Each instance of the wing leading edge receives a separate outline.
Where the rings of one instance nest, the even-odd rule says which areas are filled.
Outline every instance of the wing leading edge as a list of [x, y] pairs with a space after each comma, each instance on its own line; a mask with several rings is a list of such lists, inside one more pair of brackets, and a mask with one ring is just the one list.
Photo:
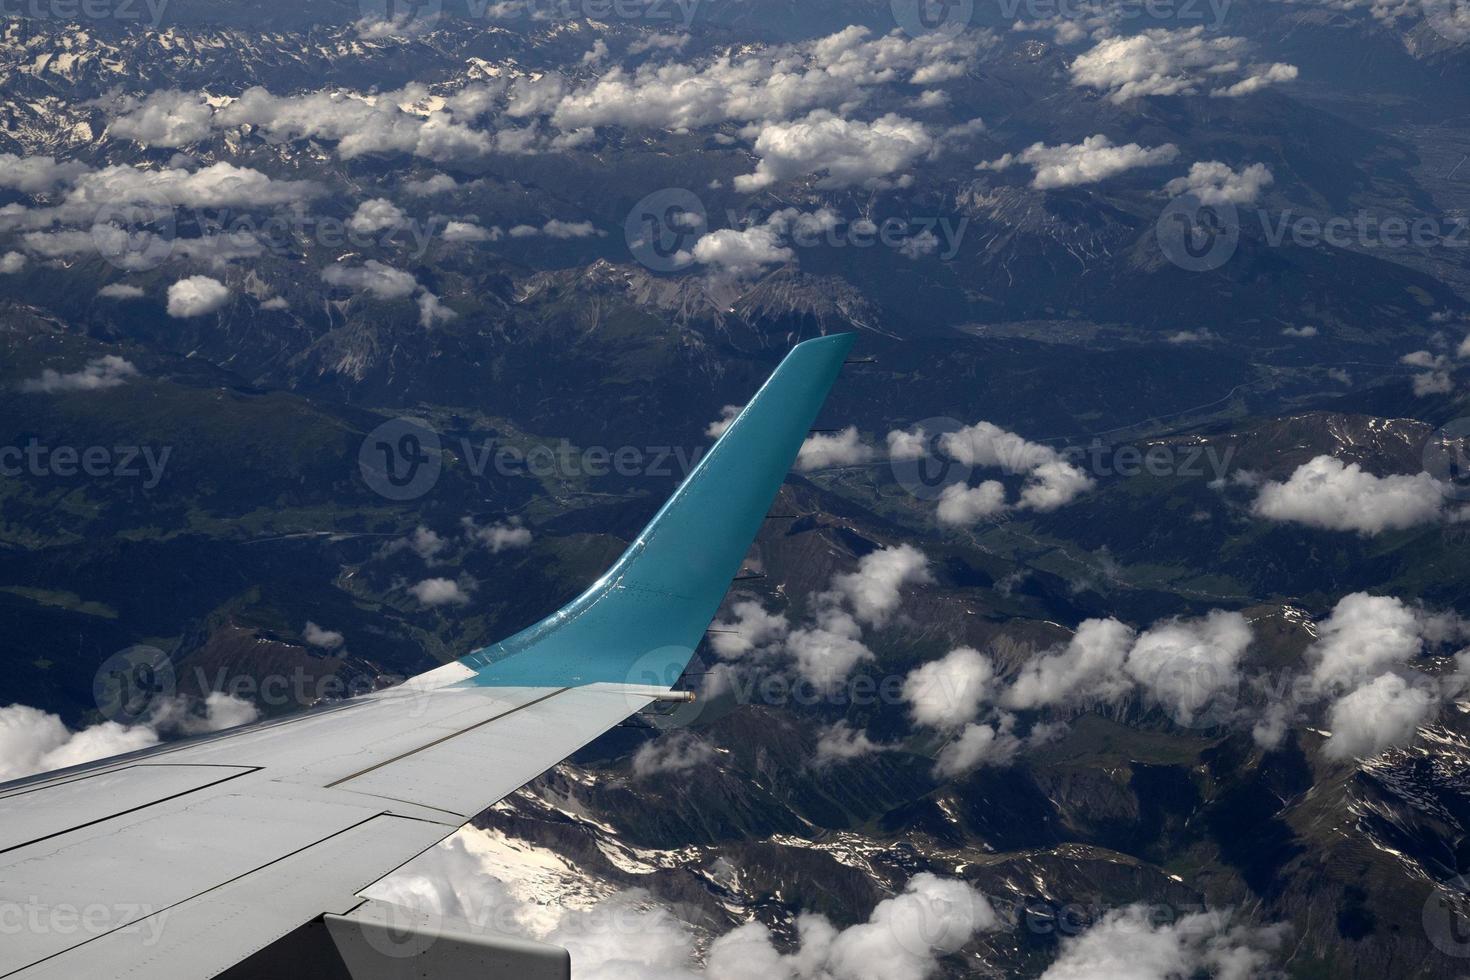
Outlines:
[[281, 975], [272, 956], [293, 965], [320, 954], [354, 980], [405, 967], [419, 977], [462, 975], [468, 963], [527, 978], [565, 978], [566, 953], [447, 924], [419, 930], [436, 938], [407, 962], [382, 958], [382, 914], [358, 894], [482, 811], [669, 691], [712, 619], [851, 347], [852, 336], [834, 336], [798, 345], [609, 572], [568, 606], [520, 634], [392, 689], [302, 715], [0, 786], [0, 894], [0, 919], [55, 924], [81, 908], [104, 912], [85, 929], [32, 928], [0, 944], [0, 978], [152, 977], [168, 980]]

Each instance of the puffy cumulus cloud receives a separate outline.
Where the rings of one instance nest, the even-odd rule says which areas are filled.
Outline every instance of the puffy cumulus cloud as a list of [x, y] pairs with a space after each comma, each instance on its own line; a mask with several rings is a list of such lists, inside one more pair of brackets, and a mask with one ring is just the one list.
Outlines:
[[190, 735], [222, 730], [255, 721], [259, 714], [253, 705], [222, 692], [211, 692], [202, 702], [181, 697], [159, 701], [147, 721], [132, 726], [108, 721], [73, 732], [59, 716], [33, 707], [15, 704], [0, 708], [0, 782], [69, 767], [155, 746], [165, 734]]
[[142, 298], [145, 294], [144, 290], [137, 286], [121, 283], [114, 283], [103, 287], [99, 290], [97, 295], [102, 298], [122, 300], [129, 300]]
[[710, 764], [716, 757], [715, 747], [688, 731], [680, 729], [662, 735], [641, 745], [634, 755], [632, 761], [632, 769], [635, 776], [645, 778], [661, 773], [678, 772]]
[[341, 632], [324, 628], [312, 621], [307, 621], [302, 633], [303, 639], [310, 646], [329, 652], [336, 651], [344, 647], [345, 637]]
[[559, 219], [551, 219], [540, 226], [522, 224], [514, 226], [507, 232], [511, 238], [524, 238], [541, 236], [562, 240], [591, 237], [598, 234], [597, 230], [590, 221], [570, 222]]
[[354, 232], [369, 234], [401, 227], [407, 219], [405, 214], [396, 204], [385, 198], [375, 198], [361, 202], [347, 221], [347, 227]]
[[716, 654], [725, 660], [739, 660], [754, 656], [765, 656], [775, 651], [790, 631], [790, 623], [786, 616], [768, 611], [759, 601], [741, 599], [730, 606], [730, 618], [717, 620], [712, 624], [709, 642]]
[[13, 704], [0, 709], [0, 782], [75, 765], [148, 747], [158, 743], [158, 733], [148, 726], [124, 726], [114, 722], [105, 722], [77, 732], [70, 730], [58, 716], [29, 706]]
[[1096, 183], [1133, 169], [1170, 163], [1178, 157], [1178, 147], [1171, 143], [1155, 147], [1145, 147], [1137, 143], [1116, 146], [1106, 135], [1096, 134], [1085, 139], [1082, 143], [1051, 146], [1038, 142], [1017, 154], [1007, 154], [996, 160], [980, 164], [979, 169], [1003, 170], [1017, 164], [1029, 166], [1034, 172], [1032, 186], [1038, 189], [1053, 189]]
[[470, 587], [454, 580], [442, 577], [436, 577], [423, 580], [409, 587], [408, 591], [423, 605], [431, 607], [468, 604], [470, 600], [468, 592]]
[[1246, 77], [1228, 86], [1212, 90], [1211, 95], [1215, 97], [1239, 97], [1251, 94], [1278, 83], [1293, 81], [1299, 76], [1299, 68], [1284, 62], [1250, 66]]
[[82, 175], [90, 171], [90, 167], [78, 161], [59, 162], [52, 156], [20, 156], [8, 153], [0, 153], [0, 189], [14, 190], [29, 195], [49, 193], [59, 187], [69, 185]]
[[141, 100], [124, 98], [114, 106], [110, 132], [152, 146], [176, 146], [204, 139], [214, 130], [250, 125], [274, 140], [317, 139], [336, 143], [338, 156], [346, 160], [369, 154], [405, 153], [441, 162], [475, 158], [492, 152], [496, 144], [492, 134], [471, 128], [458, 118], [472, 119], [486, 108], [485, 99], [493, 94], [495, 87], [472, 86], [443, 100], [443, 108], [436, 108], [424, 86], [412, 85], [402, 90], [369, 96], [343, 91], [327, 91], [279, 97], [260, 87], [249, 88], [236, 99], [222, 100], [218, 106], [198, 95], [178, 92], [156, 92]]
[[417, 291], [419, 284], [412, 274], [389, 266], [376, 260], [367, 260], [362, 266], [351, 266], [340, 263], [323, 269], [322, 278], [328, 284], [368, 293], [377, 299], [386, 301], [407, 298]]
[[904, 586], [933, 582], [925, 554], [911, 545], [904, 544], [878, 549], [860, 559], [857, 571], [835, 575], [829, 595], [846, 602], [860, 621], [874, 626], [884, 626], [898, 609]]
[[[955, 36], [937, 33], [909, 39], [898, 31], [874, 39], [866, 28], [854, 26], [826, 37], [794, 45], [763, 46], [713, 57], [699, 64], [644, 64], [632, 72], [615, 67], [593, 82], [570, 91], [557, 90], [526, 95], [525, 115], [544, 114], [563, 131], [610, 125], [668, 129], [693, 129], [730, 121], [787, 119], [818, 108], [835, 108], [862, 101], [866, 89], [896, 83], [928, 84], [961, 75], [994, 38], [986, 32], [968, 32]], [[513, 110], [520, 94], [513, 90]]]
[[795, 252], [781, 243], [781, 230], [771, 225], [757, 225], [743, 229], [719, 229], [699, 237], [690, 253], [678, 253], [675, 257], [683, 266], [695, 261], [735, 275], [745, 275], [757, 272], [768, 266], [794, 261]]
[[1124, 665], [1125, 671], [1181, 725], [1194, 725], [1216, 697], [1237, 690], [1241, 680], [1241, 660], [1252, 640], [1252, 632], [1246, 618], [1239, 613], [1216, 610], [1197, 620], [1176, 619], [1155, 625], [1136, 638]]
[[780, 181], [822, 173], [815, 186], [831, 190], [856, 185], [871, 187], [888, 186], [887, 176], [906, 169], [933, 150], [935, 142], [924, 124], [890, 113], [870, 122], [843, 118], [826, 110], [817, 110], [802, 119], [763, 125], [754, 143], [754, 152], [760, 158], [754, 173], [735, 177], [734, 186], [737, 191], [757, 191]]
[[1284, 926], [1258, 927], [1230, 924], [1230, 914], [1210, 911], [1192, 914], [1172, 922], [1160, 922], [1147, 906], [1137, 905], [1111, 911], [1083, 934], [1063, 939], [1060, 954], [1042, 976], [1042, 980], [1169, 980], [1181, 977], [1211, 977], [1220, 980], [1253, 980], [1273, 975], [1272, 967], [1288, 934]]
[[1165, 185], [1165, 192], [1172, 195], [1191, 194], [1205, 205], [1219, 205], [1226, 204], [1243, 205], [1255, 203], [1263, 190], [1274, 182], [1274, 176], [1264, 164], [1258, 163], [1247, 166], [1238, 171], [1221, 161], [1193, 162], [1187, 176], [1174, 179]]
[[831, 468], [856, 465], [870, 461], [876, 454], [875, 449], [863, 442], [856, 426], [849, 426], [836, 433], [814, 433], [803, 441], [794, 467], [802, 473]]
[[[1095, 487], [1096, 481], [1049, 446], [1031, 441], [985, 421], [939, 436], [938, 450], [965, 466], [999, 469], [1009, 474], [1026, 476], [1015, 506], [1048, 513], [1068, 504]], [[967, 526], [1009, 510], [1002, 483], [987, 480], [973, 488], [958, 483], [942, 490], [936, 513], [941, 524]], [[921, 458], [928, 450], [928, 436], [921, 430], [910, 432], [894, 430], [887, 438], [891, 459]]]
[[1432, 692], [1412, 685], [1401, 675], [1387, 673], [1345, 695], [1333, 703], [1327, 716], [1331, 735], [1323, 749], [1327, 757], [1342, 760], [1368, 757], [1390, 747], [1410, 743], [1419, 728], [1433, 718], [1439, 707], [1439, 700]]
[[866, 732], [844, 721], [840, 721], [820, 729], [815, 754], [815, 763], [819, 766], [829, 765], [833, 763], [852, 761], [889, 750], [893, 747], [872, 741]]
[[1412, 382], [1413, 391], [1417, 397], [1428, 397], [1432, 395], [1446, 394], [1454, 390], [1454, 384], [1451, 376], [1452, 364], [1451, 359], [1444, 355], [1436, 355], [1426, 350], [1419, 350], [1403, 356], [1400, 360], [1405, 365], [1425, 369], [1424, 373], [1415, 375]]
[[1122, 670], [1128, 653], [1136, 636], [1135, 631], [1114, 618], [1085, 620], [1065, 645], [1029, 660], [1004, 695], [1003, 703], [1015, 709], [1028, 709], [1092, 698], [1105, 701], [1121, 696], [1131, 688], [1131, 682]]
[[100, 390], [119, 386], [139, 374], [137, 367], [117, 354], [90, 359], [79, 371], [63, 373], [52, 369], [44, 369], [39, 377], [22, 382], [21, 390], [25, 392], [47, 393]]
[[877, 904], [866, 921], [841, 930], [819, 914], [799, 916], [795, 946], [780, 945], [765, 925], [753, 921], [703, 944], [703, 933], [639, 890], [623, 891], [572, 866], [567, 872], [580, 887], [555, 891], [600, 896], [598, 904], [590, 908], [541, 898], [516, 880], [497, 877], [509, 851], [521, 856], [529, 852], [561, 869], [568, 863], [535, 844], [468, 827], [365, 892], [366, 897], [473, 922], [492, 910], [496, 921], [514, 923], [512, 932], [569, 949], [580, 980], [854, 980], [926, 980], [940, 969], [939, 958], [964, 949], [979, 933], [1001, 927], [1000, 918], [984, 896], [967, 883], [926, 873], [913, 876], [900, 893]]
[[744, 406], [738, 405], [727, 405], [722, 408], [720, 419], [712, 422], [707, 426], [705, 432], [708, 437], [715, 438], [722, 436], [742, 410]]
[[1366, 536], [1436, 522], [1443, 517], [1446, 499], [1443, 487], [1428, 473], [1379, 477], [1364, 471], [1359, 463], [1345, 463], [1327, 454], [1299, 466], [1285, 482], [1268, 482], [1261, 487], [1251, 509], [1256, 516], [1276, 521], [1297, 523], [1330, 530], [1353, 531]]
[[937, 518], [942, 524], [967, 527], [1008, 511], [1005, 486], [997, 481], [989, 480], [973, 487], [960, 483], [950, 484], [941, 491], [936, 512]]
[[108, 126], [108, 133], [115, 137], [130, 139], [144, 146], [167, 147], [180, 147], [206, 139], [212, 134], [214, 110], [202, 94], [172, 90], [157, 90], [142, 98], [122, 97], [113, 111], [120, 113]]
[[457, 312], [442, 303], [439, 297], [426, 289], [422, 289], [416, 299], [419, 312], [418, 322], [420, 326], [427, 329], [439, 324], [447, 322], [457, 317]]
[[1094, 88], [1105, 93], [1110, 101], [1121, 104], [1137, 97], [1196, 94], [1208, 82], [1212, 96], [1241, 96], [1296, 77], [1296, 67], [1283, 64], [1260, 65], [1244, 63], [1250, 47], [1248, 40], [1240, 37], [1206, 35], [1203, 26], [1176, 30], [1157, 28], [1133, 35], [1105, 38], [1074, 60], [1069, 69], [1073, 86]]
[[1175, 618], [1159, 622], [1140, 633], [1113, 618], [1085, 620], [1066, 644], [1029, 660], [999, 700], [1012, 709], [1031, 709], [1051, 705], [1113, 700], [1138, 689], [1182, 725], [1198, 724], [1218, 696], [1234, 692], [1242, 682], [1242, 659], [1253, 638], [1249, 624], [1240, 613], [1215, 610], [1198, 619]]
[[170, 317], [183, 318], [205, 315], [220, 310], [230, 298], [230, 290], [222, 282], [208, 276], [196, 275], [177, 281], [170, 286], [167, 293], [167, 312]]
[[961, 647], [951, 651], [944, 657], [916, 668], [906, 676], [901, 691], [903, 699], [910, 705], [910, 714], [916, 724], [934, 728], [954, 728], [975, 720], [984, 705], [992, 701], [997, 695], [995, 670], [990, 658], [970, 647]]
[[448, 548], [449, 543], [445, 538], [426, 526], [420, 524], [412, 533], [388, 546], [390, 552], [405, 549], [413, 551], [419, 558], [429, 565], [437, 564], [441, 553]]
[[441, 233], [443, 240], [450, 243], [468, 243], [473, 242], [496, 241], [502, 238], [504, 233], [499, 227], [486, 228], [472, 222], [452, 220], [447, 222]]
[[798, 674], [820, 690], [831, 691], [840, 687], [860, 664], [876, 660], [875, 656], [863, 641], [862, 628], [851, 614], [839, 609], [827, 608], [816, 613], [813, 623], [791, 631], [785, 643], [787, 653], [792, 657]]
[[1437, 636], [1446, 631], [1437, 627], [1441, 620], [1392, 596], [1377, 596], [1361, 592], [1348, 595], [1339, 600], [1328, 617], [1316, 626], [1317, 640], [1308, 653], [1314, 664], [1310, 677], [1316, 690], [1339, 691], [1353, 689], [1393, 664], [1408, 662], [1424, 651], [1427, 632], [1434, 631]]
[[10, 275], [19, 273], [25, 266], [27, 262], [27, 258], [24, 254], [13, 251], [9, 251], [0, 256], [0, 275]]
[[493, 554], [529, 547], [533, 539], [533, 535], [530, 529], [523, 526], [519, 517], [513, 517], [505, 521], [482, 526], [477, 524], [472, 517], [463, 517], [460, 522], [466, 537], [471, 542], [487, 549]]
[[1013, 762], [1024, 744], [1012, 731], [1014, 720], [1011, 716], [1003, 716], [1002, 720], [994, 724], [973, 723], [965, 725], [955, 738], [942, 748], [936, 758], [933, 771], [936, 778], [953, 778], [964, 775], [983, 766], [1005, 767]]
[[453, 177], [447, 174], [437, 173], [426, 178], [406, 181], [402, 186], [405, 193], [415, 196], [430, 196], [438, 194], [451, 193], [459, 189], [463, 186]]
[[1470, 638], [1470, 619], [1405, 603], [1396, 597], [1354, 593], [1340, 599], [1328, 616], [1313, 626], [1317, 639], [1306, 653], [1310, 669], [1291, 685], [1284, 696], [1274, 699], [1252, 733], [1259, 746], [1277, 749], [1291, 727], [1311, 705], [1326, 701], [1327, 726], [1333, 731], [1324, 749], [1329, 758], [1345, 759], [1362, 757], [1411, 740], [1416, 730], [1433, 717], [1447, 698], [1458, 695], [1470, 680], [1470, 659], [1462, 649], [1453, 673], [1435, 678], [1412, 669], [1426, 652], [1452, 651]]

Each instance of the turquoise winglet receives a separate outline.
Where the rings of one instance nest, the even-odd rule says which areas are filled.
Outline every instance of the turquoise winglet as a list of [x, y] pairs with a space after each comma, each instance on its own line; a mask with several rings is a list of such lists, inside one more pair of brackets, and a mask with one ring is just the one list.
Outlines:
[[563, 687], [608, 682], [672, 688], [707, 630], [817, 416], [856, 338], [851, 333], [805, 341], [793, 348], [764, 385], [615, 564], [583, 594], [552, 615], [509, 638], [460, 658], [475, 674], [465, 685]]

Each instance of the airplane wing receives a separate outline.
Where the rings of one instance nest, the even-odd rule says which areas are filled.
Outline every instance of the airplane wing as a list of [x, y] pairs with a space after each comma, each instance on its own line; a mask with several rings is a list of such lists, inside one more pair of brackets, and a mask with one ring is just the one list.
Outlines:
[[524, 632], [389, 690], [275, 721], [0, 785], [0, 977], [57, 980], [121, 977], [169, 980], [256, 976], [385, 977], [507, 976], [522, 980], [568, 976], [566, 952], [378, 907], [358, 894], [618, 723], [659, 700], [679, 699], [671, 689], [700, 643], [852, 345], [852, 334], [805, 341], [794, 349], [615, 565], [575, 601]]

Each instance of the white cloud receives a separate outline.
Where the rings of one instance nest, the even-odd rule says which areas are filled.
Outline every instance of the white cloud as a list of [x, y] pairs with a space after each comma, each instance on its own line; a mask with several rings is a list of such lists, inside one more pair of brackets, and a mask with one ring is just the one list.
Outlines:
[[412, 274], [386, 265], [376, 260], [368, 260], [361, 266], [350, 266], [338, 263], [323, 270], [322, 279], [329, 284], [367, 292], [379, 300], [401, 299], [411, 296], [420, 287]]
[[452, 579], [437, 577], [421, 581], [409, 587], [408, 591], [423, 605], [433, 607], [451, 604], [464, 605], [471, 600], [465, 588]]
[[24, 254], [14, 251], [9, 251], [0, 256], [0, 275], [10, 275], [19, 273], [26, 265], [27, 259]]
[[1131, 682], [1123, 672], [1124, 663], [1135, 638], [1133, 630], [1116, 619], [1086, 619], [1064, 646], [1028, 660], [1003, 698], [1003, 703], [1012, 708], [1025, 709], [1091, 698], [1105, 701], [1114, 699], [1131, 688]]
[[1305, 339], [1318, 336], [1319, 330], [1316, 326], [1310, 325], [1299, 326], [1301, 327], [1290, 326], [1282, 329], [1282, 334], [1289, 337]]
[[256, 721], [258, 712], [254, 705], [222, 692], [211, 692], [202, 703], [179, 696], [159, 702], [145, 723], [127, 726], [110, 720], [73, 732], [58, 716], [32, 707], [15, 704], [0, 708], [0, 782], [48, 771], [61, 769], [148, 748], [160, 743], [160, 732], [167, 731], [188, 735], [216, 731]]
[[1082, 143], [1050, 146], [1037, 142], [1018, 154], [1008, 154], [995, 161], [981, 164], [979, 168], [999, 170], [1018, 164], [1030, 166], [1034, 172], [1032, 186], [1038, 189], [1054, 189], [1096, 183], [1132, 169], [1171, 163], [1178, 155], [1178, 147], [1171, 143], [1155, 147], [1145, 147], [1137, 143], [1116, 146], [1106, 135], [1097, 134], [1086, 138]]
[[211, 277], [196, 275], [175, 282], [169, 287], [167, 295], [167, 312], [170, 317], [185, 318], [204, 315], [221, 309], [230, 298], [230, 290], [221, 282]]
[[1005, 487], [998, 481], [990, 480], [973, 487], [960, 483], [951, 484], [941, 491], [936, 513], [941, 524], [967, 527], [1008, 510]]
[[761, 46], [715, 56], [698, 65], [671, 63], [640, 65], [634, 72], [615, 67], [588, 85], [566, 93], [559, 84], [546, 92], [526, 93], [522, 115], [545, 114], [563, 131], [610, 125], [684, 130], [733, 121], [789, 119], [817, 108], [836, 108], [861, 101], [866, 88], [903, 81], [924, 84], [960, 74], [994, 38], [986, 32], [970, 31], [954, 37], [938, 32], [910, 39], [898, 31], [873, 39], [867, 29], [855, 26], [826, 37], [794, 45]]
[[1406, 662], [1418, 656], [1424, 648], [1425, 620], [1422, 613], [1393, 596], [1376, 596], [1360, 592], [1341, 598], [1327, 619], [1316, 625], [1317, 640], [1309, 651], [1309, 657], [1315, 662], [1311, 675], [1314, 688], [1321, 691], [1340, 691], [1355, 688], [1393, 664]]
[[472, 222], [458, 221], [449, 221], [440, 234], [446, 242], [453, 243], [496, 241], [503, 237], [503, 233], [499, 227], [486, 228]]
[[411, 550], [421, 559], [428, 564], [435, 564], [439, 555], [448, 545], [448, 541], [436, 532], [426, 526], [420, 525], [410, 535], [401, 540], [398, 544]]
[[[998, 468], [1007, 473], [1027, 475], [1016, 505], [1022, 508], [1048, 512], [1066, 505], [1096, 486], [1096, 481], [1048, 446], [1033, 442], [988, 422], [983, 422], [941, 435], [938, 441], [939, 449], [955, 461], [967, 466]], [[936, 514], [941, 523], [952, 525], [972, 524], [1007, 510], [1003, 485], [995, 481], [987, 481], [974, 488], [955, 484], [942, 490]], [[895, 430], [887, 435], [891, 458], [916, 458], [927, 451], [927, 435], [921, 431], [911, 433]]]
[[1203, 26], [1177, 30], [1155, 28], [1134, 35], [1105, 38], [1074, 60], [1069, 69], [1073, 86], [1094, 88], [1107, 94], [1110, 101], [1121, 104], [1137, 97], [1195, 94], [1209, 81], [1212, 95], [1232, 97], [1253, 93], [1267, 86], [1296, 78], [1296, 67], [1284, 64], [1258, 65], [1244, 63], [1250, 44], [1242, 37], [1206, 36]]
[[529, 528], [522, 526], [520, 519], [513, 516], [509, 521], [483, 526], [477, 525], [471, 517], [463, 517], [461, 523], [466, 537], [473, 542], [486, 548], [493, 554], [498, 554], [504, 551], [525, 548], [531, 544], [533, 536]]
[[933, 578], [927, 567], [928, 561], [922, 551], [908, 544], [882, 548], [863, 557], [856, 572], [835, 575], [832, 581], [832, 591], [847, 601], [860, 621], [875, 626], [884, 626], [899, 606], [903, 588], [907, 585], [932, 582]]
[[856, 728], [843, 720], [820, 729], [814, 762], [819, 766], [839, 762], [853, 761], [889, 750], [893, 747], [873, 742], [865, 731]]
[[1369, 757], [1389, 747], [1408, 744], [1419, 728], [1433, 717], [1439, 706], [1439, 700], [1428, 691], [1414, 686], [1397, 674], [1387, 673], [1338, 699], [1329, 709], [1328, 724], [1332, 734], [1324, 746], [1324, 753], [1331, 758], [1348, 759]]
[[722, 408], [721, 418], [709, 424], [705, 431], [707, 436], [711, 438], [717, 438], [723, 434], [735, 420], [744, 406], [738, 405], [727, 405]]
[[1428, 473], [1379, 477], [1364, 471], [1359, 463], [1346, 463], [1324, 454], [1298, 467], [1284, 483], [1270, 482], [1262, 486], [1252, 508], [1255, 515], [1277, 521], [1294, 522], [1325, 529], [1350, 531], [1369, 536], [1438, 521], [1443, 513], [1445, 498], [1441, 485]]
[[439, 324], [455, 319], [458, 315], [456, 311], [443, 304], [439, 297], [426, 289], [422, 289], [417, 296], [416, 301], [419, 311], [419, 325], [427, 329]]
[[591, 237], [598, 233], [590, 221], [569, 222], [558, 219], [551, 219], [539, 227], [526, 224], [517, 225], [511, 228], [508, 233], [513, 238], [522, 238], [543, 236], [562, 240]]
[[677, 772], [709, 764], [716, 758], [716, 751], [712, 745], [686, 730], [679, 729], [662, 735], [641, 745], [632, 759], [632, 768], [636, 777], [645, 778], [660, 773]]
[[144, 146], [180, 147], [206, 139], [211, 135], [214, 111], [201, 94], [170, 90], [156, 90], [140, 100], [124, 98], [119, 107], [123, 113], [112, 121], [108, 129], [110, 135], [132, 140]]
[[303, 639], [309, 645], [327, 651], [335, 651], [343, 647], [345, 643], [345, 638], [342, 632], [326, 629], [311, 621], [306, 622], [303, 632]]
[[823, 691], [831, 691], [840, 686], [861, 663], [875, 660], [875, 656], [862, 641], [862, 628], [850, 614], [841, 610], [827, 609], [818, 613], [815, 624], [791, 631], [786, 641], [786, 650], [793, 657], [799, 675]]
[[118, 386], [140, 373], [132, 363], [117, 355], [105, 355], [97, 358], [90, 359], [82, 369], [75, 372], [61, 373], [53, 369], [44, 369], [40, 377], [22, 382], [21, 390], [25, 392], [52, 393], [56, 392], [101, 390]]
[[1450, 393], [1454, 387], [1451, 375], [1452, 366], [1451, 359], [1444, 355], [1435, 355], [1426, 350], [1419, 350], [1403, 356], [1400, 360], [1406, 365], [1427, 369], [1425, 373], [1417, 375], [1413, 378], [1413, 391], [1417, 397], [1427, 397], [1431, 395]]
[[754, 273], [769, 265], [781, 264], [795, 259], [793, 250], [781, 244], [780, 230], [769, 225], [758, 225], [743, 229], [719, 229], [700, 236], [687, 258], [738, 275]]
[[347, 227], [352, 231], [362, 234], [369, 234], [401, 227], [407, 219], [406, 215], [396, 204], [385, 198], [375, 198], [361, 202], [347, 222]]
[[905, 677], [901, 696], [910, 706], [911, 716], [916, 724], [937, 728], [954, 728], [976, 720], [982, 707], [993, 700], [997, 692], [995, 670], [990, 658], [969, 647], [961, 647], [951, 651], [944, 657], [916, 668]]
[[1008, 716], [995, 725], [973, 723], [965, 726], [954, 739], [942, 748], [935, 761], [934, 772], [936, 778], [952, 778], [966, 774], [982, 766], [1006, 766], [1012, 762], [1023, 746], [1021, 740], [1011, 733], [1012, 719]]
[[449, 193], [459, 189], [462, 185], [448, 174], [438, 173], [423, 179], [406, 181], [402, 186], [405, 192], [414, 196], [428, 196], [445, 193]]
[[1193, 725], [1216, 697], [1236, 690], [1240, 684], [1240, 662], [1253, 637], [1248, 622], [1240, 613], [1215, 610], [1202, 618], [1193, 620], [1177, 619], [1154, 625], [1138, 637], [1128, 655], [1124, 668], [1180, 725]]
[[290, 304], [284, 297], [278, 296], [274, 296], [261, 301], [259, 308], [266, 311], [282, 311], [290, 309]]
[[734, 178], [735, 190], [747, 192], [762, 189], [777, 182], [819, 173], [824, 175], [815, 184], [820, 189], [836, 189], [850, 186], [885, 187], [890, 183], [883, 178], [906, 169], [933, 150], [934, 139], [922, 123], [890, 113], [870, 122], [844, 118], [826, 110], [817, 110], [802, 119], [763, 124], [754, 143], [754, 153], [760, 158], [754, 173]]
[[1251, 980], [1272, 975], [1271, 966], [1288, 933], [1283, 927], [1229, 926], [1229, 914], [1209, 911], [1187, 915], [1175, 921], [1160, 921], [1152, 907], [1137, 905], [1108, 912], [1082, 935], [1064, 938], [1059, 956], [1042, 976], [1042, 980], [1174, 980], [1181, 977], [1209, 976], [1224, 980]]
[[1172, 195], [1191, 194], [1205, 205], [1219, 205], [1226, 204], [1243, 205], [1255, 203], [1264, 189], [1273, 183], [1275, 177], [1264, 164], [1256, 163], [1236, 171], [1224, 162], [1193, 162], [1187, 176], [1174, 179], [1165, 185], [1165, 192]]
[[797, 471], [804, 472], [861, 464], [870, 460], [876, 455], [873, 448], [864, 443], [855, 426], [849, 426], [836, 433], [815, 433], [807, 437], [800, 449], [795, 465]]
[[79, 162], [57, 162], [53, 156], [19, 156], [8, 153], [0, 153], [0, 189], [15, 190], [28, 195], [48, 193], [60, 186], [71, 184], [75, 179], [91, 169], [87, 165]]
[[145, 726], [125, 726], [110, 721], [73, 733], [58, 716], [27, 706], [13, 704], [0, 709], [0, 781], [15, 779], [36, 773], [58, 769], [148, 747], [158, 742], [158, 735], [152, 728]]
[[716, 654], [725, 660], [738, 660], [753, 656], [763, 656], [773, 651], [790, 631], [790, 623], [784, 615], [767, 611], [761, 603], [751, 600], [742, 600], [732, 604], [730, 611], [732, 618], [716, 620], [712, 625], [709, 641]]
[[144, 290], [138, 286], [122, 283], [114, 283], [103, 287], [99, 290], [97, 295], [102, 298], [107, 298], [121, 300], [128, 300], [142, 298], [145, 294]]

